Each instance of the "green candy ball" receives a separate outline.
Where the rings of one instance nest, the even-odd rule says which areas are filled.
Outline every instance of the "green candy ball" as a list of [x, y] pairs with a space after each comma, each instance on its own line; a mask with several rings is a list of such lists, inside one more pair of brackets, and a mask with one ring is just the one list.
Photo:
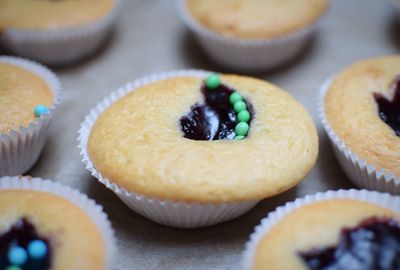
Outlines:
[[233, 105], [237, 102], [242, 100], [243, 99], [239, 92], [236, 91], [232, 93], [229, 98], [230, 103]]
[[238, 102], [234, 103], [233, 107], [235, 112], [238, 113], [244, 110], [246, 110], [246, 106], [247, 107], [245, 102], [243, 101], [236, 101]]
[[16, 266], [9, 266], [4, 270], [22, 270], [20, 267]]
[[237, 116], [238, 121], [241, 122], [248, 122], [250, 119], [250, 114], [247, 110], [243, 110], [239, 112]]
[[241, 135], [237, 135], [237, 137], [236, 135], [234, 139], [237, 140], [241, 140], [245, 138], [245, 136]]
[[237, 124], [235, 128], [235, 132], [237, 136], [246, 136], [248, 132], [249, 128], [249, 125], [245, 122], [241, 122]]
[[211, 89], [215, 89], [219, 87], [220, 85], [220, 79], [219, 75], [215, 74], [211, 74], [206, 78], [205, 83], [207, 87], [207, 88]]

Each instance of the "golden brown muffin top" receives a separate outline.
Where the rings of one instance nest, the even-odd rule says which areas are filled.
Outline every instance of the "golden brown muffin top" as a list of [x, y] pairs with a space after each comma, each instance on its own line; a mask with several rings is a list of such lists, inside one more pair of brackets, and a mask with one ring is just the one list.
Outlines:
[[75, 205], [63, 198], [48, 193], [28, 190], [0, 190], [0, 234], [5, 233], [18, 221], [22, 218], [26, 218], [36, 229], [39, 235], [49, 240], [52, 251], [52, 269], [57, 270], [86, 269], [91, 270], [105, 269], [105, 247], [100, 232], [88, 215]]
[[377, 103], [374, 97], [374, 93], [380, 93], [389, 98], [393, 97], [391, 86], [396, 78], [400, 73], [400, 56], [392, 56], [366, 60], [353, 64], [338, 75], [334, 80], [329, 88], [324, 100], [324, 105], [327, 119], [333, 130], [340, 139], [356, 154], [362, 159], [371, 164], [376, 165], [378, 169], [383, 169], [400, 175], [400, 139], [389, 125], [382, 121], [380, 117]]
[[47, 30], [80, 26], [95, 22], [104, 17], [112, 10], [115, 4], [116, 0], [0, 0], [0, 29], [10, 28], [15, 29], [27, 29], [31, 30], [38, 29], [42, 30], [47, 29]]
[[189, 12], [200, 24], [213, 31], [224, 36], [247, 39], [266, 39], [281, 36], [308, 26], [312, 24], [324, 13], [328, 5], [328, 0], [305, 0], [301, 1], [295, 0], [195, 0], [187, 0], [186, 4]]
[[305, 264], [299, 254], [299, 252], [308, 252], [314, 249], [336, 246], [342, 229], [356, 227], [362, 222], [371, 218], [393, 218], [400, 221], [400, 216], [392, 211], [381, 207], [371, 203], [348, 199], [334, 199], [310, 204], [299, 208], [287, 215], [270, 229], [262, 238], [258, 244], [252, 263], [252, 270], [279, 270], [283, 269], [300, 270], [305, 270], [309, 269]]
[[53, 92], [45, 81], [36, 74], [14, 65], [4, 63], [0, 63], [0, 107], [2, 112], [0, 115], [0, 133], [7, 133], [12, 129], [17, 129], [21, 126], [26, 127], [35, 120], [35, 116], [34, 111], [35, 107], [42, 104], [48, 107], [52, 105], [54, 98]]
[[160, 81], [143, 86], [114, 103], [99, 116], [91, 132], [88, 144], [88, 153], [96, 169], [106, 178], [130, 191], [152, 197], [177, 201], [204, 203], [214, 203], [243, 201], [260, 199], [277, 194], [295, 185], [307, 175], [315, 163], [318, 151], [318, 140], [314, 124], [305, 109], [284, 91], [273, 85], [257, 79], [232, 75], [225, 75], [221, 77], [222, 82], [240, 92], [254, 106], [255, 116], [250, 125], [250, 131], [246, 139], [239, 141], [230, 140], [198, 141], [184, 138], [179, 123], [180, 118], [187, 113], [192, 105], [203, 100], [200, 88], [203, 80], [193, 77], [177, 77]]

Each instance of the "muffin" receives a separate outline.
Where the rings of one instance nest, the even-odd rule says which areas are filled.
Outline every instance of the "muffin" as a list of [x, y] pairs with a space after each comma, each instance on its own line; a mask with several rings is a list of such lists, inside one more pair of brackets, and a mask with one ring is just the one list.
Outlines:
[[82, 194], [65, 186], [37, 178], [32, 179], [13, 177], [0, 178], [0, 202], [2, 206], [0, 214], [1, 221], [0, 228], [0, 269], [39, 269], [43, 270], [50, 269], [54, 270], [71, 269], [91, 269], [95, 270], [106, 269], [110, 259], [110, 252], [113, 246], [113, 233], [108, 220], [99, 206]]
[[181, 227], [193, 227], [209, 225], [236, 217], [248, 210], [260, 200], [280, 193], [294, 186], [307, 175], [315, 163], [318, 150], [318, 140], [314, 124], [305, 109], [284, 91], [269, 83], [248, 77], [232, 75], [218, 75], [200, 71], [182, 71], [161, 74], [139, 80], [122, 88], [98, 105], [86, 119], [81, 128], [80, 145], [87, 168], [102, 182], [112, 189], [136, 211], [160, 223]]
[[0, 176], [22, 174], [32, 167], [38, 158], [45, 144], [47, 137], [48, 129], [54, 108], [58, 104], [61, 88], [58, 78], [48, 69], [38, 64], [20, 58], [0, 56], [0, 106], [2, 110], [0, 117], [0, 140], [2, 147], [0, 149]]
[[179, 5], [182, 17], [189, 29], [194, 33], [200, 44], [209, 56], [218, 63], [235, 69], [248, 70], [254, 70], [274, 67], [288, 61], [298, 54], [308, 41], [315, 29], [316, 23], [325, 12], [328, 6], [328, 0], [310, 0], [304, 1], [286, 0], [282, 1], [270, 0], [224, 0], [220, 1], [204, 0], [180, 0]]
[[400, 194], [400, 101], [400, 56], [390, 56], [361, 61], [352, 65], [343, 71], [324, 87], [320, 107], [322, 121], [335, 149], [339, 161], [351, 180], [362, 187]]
[[268, 216], [257, 228], [246, 248], [244, 263], [244, 269], [263, 269], [320, 270], [325, 269], [388, 270], [397, 269], [400, 252], [400, 217], [399, 198], [379, 193], [351, 190], [334, 192], [322, 193], [308, 197], [286, 205]]
[[98, 0], [94, 6], [92, 0], [60, 1], [44, 0], [40, 1], [22, 0], [3, 0], [0, 4], [0, 38], [0, 42], [9, 50], [19, 55], [49, 64], [64, 64], [76, 61], [89, 54], [94, 52], [106, 39], [115, 21], [120, 0]]

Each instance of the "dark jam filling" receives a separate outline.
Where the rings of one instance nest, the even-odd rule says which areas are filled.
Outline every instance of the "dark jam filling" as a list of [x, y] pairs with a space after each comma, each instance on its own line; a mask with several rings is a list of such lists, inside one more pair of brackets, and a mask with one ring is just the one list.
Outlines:
[[400, 224], [393, 220], [372, 218], [365, 221], [355, 228], [349, 229], [343, 229], [340, 236], [339, 243], [336, 247], [319, 248], [306, 252], [302, 252], [299, 254], [307, 265], [310, 270], [400, 270]]
[[[232, 105], [230, 104], [229, 99], [230, 95], [235, 91], [222, 83], [215, 89], [207, 89], [204, 83], [202, 84], [201, 91], [205, 99], [205, 103], [197, 103], [192, 106], [189, 113], [180, 119], [181, 127], [185, 138], [196, 140], [221, 140], [226, 139], [231, 140], [235, 138], [235, 132], [234, 130], [237, 123], [237, 117]], [[254, 114], [253, 111], [252, 106], [245, 98], [244, 101], [251, 116], [249, 123], [250, 123]]]
[[22, 218], [23, 219], [18, 220], [9, 231], [0, 236], [0, 270], [3, 270], [10, 266], [10, 262], [8, 260], [8, 253], [11, 248], [17, 246], [24, 248], [26, 250], [29, 243], [34, 240], [41, 240], [46, 244], [47, 248], [47, 253], [43, 258], [39, 259], [33, 259], [28, 257], [28, 259], [24, 265], [18, 266], [23, 270], [45, 270], [50, 269], [51, 255], [51, 251], [50, 246], [48, 240], [38, 235], [34, 226], [26, 219]]
[[378, 105], [379, 113], [380, 118], [391, 127], [398, 137], [400, 134], [400, 78], [397, 78], [393, 84], [394, 91], [394, 95], [392, 100], [387, 99], [386, 97], [381, 94], [377, 93], [373, 94]]

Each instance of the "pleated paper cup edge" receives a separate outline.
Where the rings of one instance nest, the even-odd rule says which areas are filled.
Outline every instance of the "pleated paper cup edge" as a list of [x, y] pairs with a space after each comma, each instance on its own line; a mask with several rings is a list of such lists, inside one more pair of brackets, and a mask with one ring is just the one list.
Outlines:
[[110, 269], [112, 260], [116, 249], [115, 242], [114, 231], [106, 213], [103, 211], [103, 207], [95, 202], [95, 201], [79, 191], [68, 186], [45, 179], [15, 176], [7, 176], [3, 177], [0, 177], [0, 190], [29, 190], [49, 193], [65, 199], [74, 205], [78, 207], [89, 216], [91, 220], [96, 226], [101, 234], [106, 252], [106, 269]]
[[[115, 5], [111, 11], [106, 15], [93, 22], [79, 26], [61, 28], [59, 29], [29, 29], [25, 30], [9, 28], [5, 29], [0, 37], [0, 41], [7, 49], [15, 54], [41, 62], [50, 65], [63, 65], [75, 63], [91, 54], [94, 50], [98, 49], [105, 40], [106, 36], [115, 24], [119, 13], [122, 8], [123, 0], [116, 0]], [[67, 53], [62, 53], [67, 49]]]
[[[18, 128], [14, 128], [5, 133], [0, 133], [0, 145], [3, 145], [2, 150], [4, 150], [1, 160], [4, 162], [0, 173], [1, 176], [22, 174], [31, 167], [32, 167], [43, 149], [43, 146], [47, 138], [49, 125], [53, 116], [54, 111], [60, 102], [62, 91], [62, 87], [57, 75], [46, 67], [36, 62], [19, 57], [9, 56], [0, 56], [0, 63], [4, 63], [11, 64], [33, 73], [42, 79], [48, 86], [53, 95], [53, 101], [51, 106], [49, 106], [49, 113], [35, 119], [27, 126], [19, 126]], [[7, 158], [13, 155], [12, 159]], [[12, 163], [5, 162], [8, 161]]]
[[320, 192], [312, 195], [308, 195], [302, 198], [298, 198], [295, 200], [278, 207], [272, 212], [271, 212], [264, 218], [260, 222], [254, 229], [245, 245], [244, 251], [242, 254], [242, 263], [241, 265], [243, 270], [251, 270], [253, 265], [254, 259], [258, 245], [262, 238], [276, 225], [286, 216], [293, 211], [302, 207], [310, 204], [328, 200], [341, 199], [352, 199], [371, 203], [391, 210], [400, 213], [400, 197], [375, 191], [369, 191], [364, 189], [360, 190], [353, 189], [347, 190], [342, 189], [335, 191], [331, 190], [324, 192]]
[[[210, 204], [204, 203], [190, 203], [183, 201], [175, 201], [142, 195], [131, 191], [129, 191], [101, 175], [100, 171], [97, 171], [88, 154], [87, 146], [91, 130], [98, 117], [110, 106], [121, 98], [134, 91], [138, 88], [145, 85], [170, 78], [185, 76], [189, 76], [201, 78], [205, 77], [213, 72], [201, 70], [188, 69], [190, 70], [179, 70], [157, 73], [153, 75], [147, 76], [131, 81], [110, 94], [95, 106], [85, 118], [85, 119], [81, 125], [78, 138], [78, 146], [83, 163], [88, 171], [100, 182], [119, 196], [130, 198], [133, 197], [139, 201], [147, 201], [145, 202], [164, 210], [168, 210], [168, 208], [184, 207], [188, 209], [193, 209], [197, 207], [224, 207], [228, 206], [235, 207], [252, 203], [257, 204], [259, 200], [239, 202]], [[181, 226], [169, 225], [175, 227], [179, 227]], [[125, 199], [123, 203], [127, 203]], [[198, 226], [191, 226], [194, 228]], [[166, 224], [161, 222], [159, 223]]]
[[[368, 179], [357, 179], [363, 183], [370, 182], [379, 183], [378, 177], [382, 175], [387, 185], [392, 182], [396, 187], [400, 186], [400, 177], [393, 173], [388, 172], [384, 169], [377, 169], [377, 166], [366, 161], [362, 159], [349, 148], [339, 137], [334, 131], [330, 125], [327, 119], [325, 111], [324, 102], [325, 97], [333, 80], [336, 77], [333, 75], [324, 81], [320, 87], [320, 90], [318, 98], [318, 112], [319, 118], [330, 141], [336, 146], [340, 153], [344, 157], [346, 161], [351, 161], [352, 167], [356, 167], [359, 171], [366, 171], [368, 174]], [[391, 191], [394, 193], [396, 191]], [[350, 180], [354, 181], [353, 179]]]

